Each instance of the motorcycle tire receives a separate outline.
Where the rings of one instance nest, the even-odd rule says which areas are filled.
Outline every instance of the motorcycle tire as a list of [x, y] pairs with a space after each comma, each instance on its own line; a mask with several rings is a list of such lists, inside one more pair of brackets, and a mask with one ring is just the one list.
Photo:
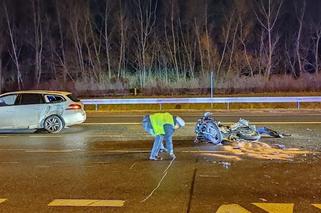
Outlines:
[[212, 143], [215, 145], [219, 144], [221, 143], [223, 138], [219, 128], [214, 122], [209, 122], [204, 133], [203, 132], [205, 139], [206, 137], [207, 142]]

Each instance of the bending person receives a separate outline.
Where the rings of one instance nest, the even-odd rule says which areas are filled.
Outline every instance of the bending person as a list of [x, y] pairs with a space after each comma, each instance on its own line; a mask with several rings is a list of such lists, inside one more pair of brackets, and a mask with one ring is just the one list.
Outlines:
[[174, 116], [169, 113], [165, 112], [167, 113], [155, 113], [150, 115], [146, 115], [143, 120], [143, 126], [146, 131], [150, 134], [155, 137], [153, 145], [149, 159], [152, 160], [162, 160], [162, 159], [159, 155], [160, 149], [161, 151], [163, 139], [165, 139], [166, 143], [166, 150], [172, 159], [175, 159], [176, 157], [174, 153], [172, 138], [175, 131], [175, 129], [177, 129], [185, 126], [185, 123], [183, 119], [177, 116]]

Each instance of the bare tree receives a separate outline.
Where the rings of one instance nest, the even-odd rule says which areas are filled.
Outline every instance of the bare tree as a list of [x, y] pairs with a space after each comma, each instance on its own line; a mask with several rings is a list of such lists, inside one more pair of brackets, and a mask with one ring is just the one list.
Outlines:
[[93, 70], [93, 72], [98, 82], [102, 82], [102, 78], [103, 76], [101, 58], [100, 60], [102, 42], [99, 34], [95, 33], [93, 29], [97, 29], [95, 22], [93, 19], [89, 9], [90, 5], [87, 6], [86, 15], [86, 24], [88, 28], [85, 32], [85, 42], [86, 44], [89, 57]]
[[188, 33], [184, 33], [183, 30], [180, 18], [179, 19], [180, 36], [182, 44], [183, 50], [184, 50], [184, 54], [186, 57], [187, 65], [190, 77], [193, 79], [195, 75], [194, 73], [195, 65], [195, 59], [193, 46], [195, 46], [194, 43], [194, 39], [192, 35]]
[[110, 80], [112, 76], [111, 70], [111, 66], [110, 51], [111, 47], [110, 36], [110, 31], [108, 22], [109, 20], [111, 9], [110, 4], [110, 0], [106, 0], [105, 4], [104, 19], [104, 35], [105, 47], [105, 51], [107, 64], [108, 76]]
[[10, 55], [13, 60], [16, 67], [17, 73], [16, 77], [17, 79], [18, 88], [20, 91], [23, 87], [23, 82], [20, 68], [19, 57], [19, 53], [20, 51], [18, 50], [16, 42], [14, 38], [14, 34], [13, 29], [11, 25], [10, 20], [8, 13], [8, 12], [7, 6], [4, 0], [3, 3], [3, 7], [4, 9], [7, 22], [9, 34], [10, 36], [11, 45], [12, 49], [12, 53], [10, 53]]
[[231, 15], [230, 15], [228, 19], [228, 23], [226, 27], [223, 27], [224, 46], [221, 56], [221, 57], [217, 70], [217, 76], [220, 76], [220, 73], [223, 62], [225, 57], [226, 51], [227, 50], [230, 36], [234, 14], [234, 10]]
[[[3, 85], [3, 73], [2, 64], [3, 66], [2, 60], [2, 56], [1, 58], [5, 45], [6, 41], [5, 41], [6, 39], [5, 38], [4, 31], [0, 31], [0, 41], [1, 39], [0, 46], [0, 94], [2, 93]], [[0, 9], [1, 14], [0, 17], [0, 29], [2, 29], [3, 28], [5, 24], [3, 18], [4, 20], [3, 14], [1, 8]]]
[[144, 87], [146, 79], [147, 59], [146, 60], [148, 49], [148, 45], [150, 38], [152, 32], [153, 32], [156, 20], [156, 13], [158, 2], [156, 1], [150, 0], [144, 5], [142, 1], [140, 0], [135, 0], [136, 5], [138, 9], [137, 18], [139, 26], [137, 32], [135, 36], [136, 41], [138, 45], [138, 59], [139, 65], [140, 87]]
[[83, 37], [84, 35], [83, 41], [86, 48], [86, 59], [83, 60], [86, 60], [89, 66], [87, 66], [89, 71], [90, 69], [92, 73], [92, 74], [90, 78], [98, 82], [101, 82], [101, 64], [100, 60], [98, 46], [100, 46], [96, 44], [96, 37], [93, 32], [93, 28], [91, 18], [91, 16], [88, 8], [87, 7], [85, 12], [84, 10], [85, 20], [85, 24], [83, 32]]
[[280, 10], [283, 4], [283, 0], [273, 0], [275, 1], [268, 0], [268, 5], [264, 5], [264, 1], [260, 0], [258, 4], [258, 9], [260, 13], [259, 15], [254, 9], [254, 12], [260, 25], [267, 31], [268, 41], [268, 57], [267, 66], [265, 74], [267, 78], [270, 78], [271, 73], [273, 66], [273, 56], [276, 44], [278, 43], [279, 37], [280, 36], [276, 36], [273, 40], [273, 32], [274, 28], [279, 16]]
[[285, 41], [285, 52], [288, 64], [290, 66], [291, 72], [294, 77], [297, 77], [297, 74], [295, 68], [295, 59], [293, 59], [293, 58], [290, 54], [291, 52], [289, 48], [287, 43]]
[[315, 73], [319, 75], [321, 70], [320, 63], [319, 65], [320, 57], [320, 53], [319, 48], [320, 50], [321, 32], [321, 20], [317, 19], [311, 23], [311, 34], [313, 35], [314, 47], [314, 58], [315, 62], [314, 66], [315, 70]]
[[298, 15], [297, 18], [299, 25], [299, 27], [296, 40], [296, 54], [299, 70], [300, 73], [304, 72], [303, 71], [302, 61], [300, 49], [301, 39], [303, 23], [304, 16], [305, 14], [306, 2], [307, 1], [303, 0], [303, 4], [300, 10], [298, 12], [298, 5], [296, 5], [297, 15]]
[[208, 26], [209, 28], [208, 19], [209, 19], [208, 14], [208, 3], [209, 2], [205, 1], [204, 16], [204, 24], [205, 28], [206, 44], [207, 60], [209, 71], [213, 71], [214, 69], [213, 59], [212, 59], [211, 55], [212, 43], [211, 41]]
[[319, 59], [319, 47], [321, 36], [321, 24], [317, 27], [316, 31], [315, 42], [315, 69], [317, 74], [321, 73], [320, 72]]
[[123, 69], [124, 69], [125, 65], [125, 61], [126, 45], [126, 33], [128, 25], [127, 22], [127, 18], [123, 10], [121, 0], [119, 2], [120, 6], [119, 4], [119, 24], [120, 40], [119, 49], [118, 68], [118, 72], [117, 76], [118, 78], [121, 77]]
[[36, 88], [40, 87], [39, 86], [40, 81], [42, 73], [42, 58], [43, 46], [43, 42], [42, 21], [40, 5], [40, 1], [38, 0], [33, 0], [32, 2], [33, 16], [34, 32], [34, 36], [35, 62], [35, 72]]
[[200, 59], [201, 73], [204, 77], [205, 73], [204, 64], [204, 59], [202, 47], [201, 36], [201, 30], [199, 25], [196, 20], [196, 19], [194, 20], [195, 30], [196, 36], [198, 44], [198, 48]]
[[236, 35], [238, 31], [239, 25], [239, 20], [238, 20], [235, 26], [234, 32], [233, 34], [231, 48], [230, 53], [229, 64], [226, 74], [227, 76], [230, 73], [234, 56], [235, 45], [236, 39]]
[[241, 17], [241, 13], [239, 13], [239, 21], [240, 25], [239, 32], [239, 38], [238, 38], [242, 45], [245, 59], [248, 67], [250, 71], [250, 76], [253, 77], [254, 75], [253, 67], [252, 66], [250, 61], [248, 52], [247, 47], [247, 43], [246, 43], [248, 38], [248, 34], [250, 33], [246, 28], [243, 21], [243, 17]]
[[57, 56], [61, 66], [62, 66], [63, 70], [62, 73], [63, 84], [66, 88], [68, 70], [68, 66], [66, 61], [65, 46], [64, 38], [64, 34], [61, 17], [61, 13], [60, 12], [62, 8], [58, 6], [58, 1], [56, 1], [55, 3], [56, 8], [58, 25], [59, 33], [59, 48], [57, 48], [61, 51], [58, 53], [56, 53], [56, 57]]
[[69, 25], [71, 32], [71, 36], [73, 41], [74, 49], [76, 53], [76, 57], [79, 69], [81, 76], [83, 76], [87, 74], [85, 68], [85, 66], [84, 59], [85, 61], [83, 49], [84, 43], [82, 36], [82, 32], [84, 29], [85, 23], [83, 15], [83, 11], [82, 4], [78, 3], [74, 4], [76, 2], [72, 1], [68, 1], [68, 8], [69, 14], [68, 19]]
[[2, 59], [0, 56], [0, 95], [2, 93], [3, 83], [3, 78], [2, 63]]
[[[169, 47], [171, 54], [171, 58], [172, 58], [175, 70], [177, 79], [178, 80], [180, 79], [179, 68], [177, 57], [177, 44], [176, 33], [176, 29], [174, 23], [175, 14], [174, 13], [174, 0], [171, 0], [171, 2], [170, 7], [171, 5], [170, 14], [170, 21], [171, 37], [172, 41], [171, 39], [172, 46], [171, 44]], [[167, 27], [166, 26], [166, 21], [165, 24], [165, 31]], [[167, 37], [167, 32], [166, 35]]]
[[260, 57], [256, 60], [258, 60], [258, 64], [259, 74], [264, 75], [265, 58], [264, 56], [266, 55], [264, 51], [265, 51], [264, 45], [264, 41], [265, 33], [264, 29], [261, 29], [260, 38], [259, 56]]

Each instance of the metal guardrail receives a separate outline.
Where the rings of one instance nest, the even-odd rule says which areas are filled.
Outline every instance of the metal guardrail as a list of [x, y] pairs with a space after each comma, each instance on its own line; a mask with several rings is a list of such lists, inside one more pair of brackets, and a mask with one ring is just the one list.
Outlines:
[[227, 97], [205, 98], [149, 98], [127, 99], [81, 99], [82, 103], [86, 105], [95, 105], [97, 111], [98, 109], [98, 105], [116, 105], [121, 104], [119, 105], [126, 104], [156, 104], [160, 105], [160, 110], [163, 104], [203, 104], [201, 103], [211, 104], [220, 103], [227, 104], [227, 109], [229, 109], [231, 103], [297, 103], [297, 109], [300, 109], [300, 104], [302, 103], [321, 102], [321, 96], [307, 96], [305, 97]]

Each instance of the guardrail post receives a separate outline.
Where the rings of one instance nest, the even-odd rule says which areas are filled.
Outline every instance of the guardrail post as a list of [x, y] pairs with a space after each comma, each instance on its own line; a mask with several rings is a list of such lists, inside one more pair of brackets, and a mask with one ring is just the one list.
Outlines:
[[161, 111], [162, 109], [162, 104], [160, 102], [159, 107]]
[[227, 110], [230, 110], [230, 104], [231, 103], [227, 102]]
[[95, 104], [95, 111], [98, 111], [98, 104]]
[[298, 100], [297, 105], [297, 110], [300, 110], [300, 102]]

